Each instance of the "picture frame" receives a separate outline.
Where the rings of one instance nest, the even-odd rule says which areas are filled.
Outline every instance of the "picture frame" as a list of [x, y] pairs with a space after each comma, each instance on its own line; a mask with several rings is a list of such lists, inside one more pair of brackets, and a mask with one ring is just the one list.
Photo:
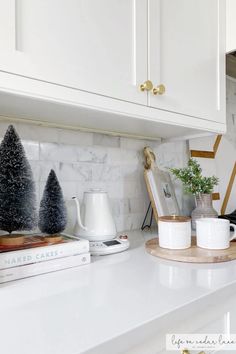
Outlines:
[[162, 216], [173, 215], [180, 215], [180, 211], [175, 193], [174, 187], [168, 172], [160, 169], [156, 166], [155, 162], [156, 158], [154, 153], [149, 147], [145, 147], [144, 149], [145, 163], [144, 176], [150, 200], [153, 209], [154, 217], [158, 223], [158, 217]]

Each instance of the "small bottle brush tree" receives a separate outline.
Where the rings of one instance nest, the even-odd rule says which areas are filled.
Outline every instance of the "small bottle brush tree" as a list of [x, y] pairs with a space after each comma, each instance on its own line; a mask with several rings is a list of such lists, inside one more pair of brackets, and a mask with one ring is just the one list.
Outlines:
[[36, 204], [35, 187], [33, 179], [31, 167], [25, 155], [25, 152], [18, 135], [14, 127], [10, 124], [0, 145], [0, 229], [7, 231], [10, 235], [13, 231], [32, 230], [36, 225]]
[[202, 176], [202, 170], [198, 162], [194, 159], [189, 159], [187, 167], [183, 168], [171, 168], [170, 170], [174, 176], [182, 182], [185, 190], [188, 193], [190, 193], [196, 196], [202, 194], [211, 194], [213, 190], [214, 186], [218, 184], [218, 178], [214, 176], [210, 177], [206, 177]]
[[42, 199], [40, 204], [39, 215], [39, 223], [38, 225], [41, 232], [51, 235], [55, 235], [61, 232], [65, 229], [67, 221], [67, 214], [64, 200], [62, 190], [54, 170], [51, 170], [47, 180]]

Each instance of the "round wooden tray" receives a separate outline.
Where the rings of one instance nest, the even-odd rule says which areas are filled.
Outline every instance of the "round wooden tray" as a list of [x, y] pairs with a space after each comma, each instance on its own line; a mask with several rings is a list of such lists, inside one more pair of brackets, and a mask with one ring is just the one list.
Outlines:
[[174, 250], [162, 248], [160, 247], [158, 242], [158, 238], [152, 239], [146, 242], [145, 246], [147, 252], [154, 256], [162, 258], [169, 260], [182, 262], [195, 263], [215, 263], [231, 261], [236, 259], [236, 242], [231, 242], [230, 248], [223, 250], [207, 250], [196, 246], [196, 238], [192, 236], [192, 244], [191, 248], [186, 249], [182, 250]]

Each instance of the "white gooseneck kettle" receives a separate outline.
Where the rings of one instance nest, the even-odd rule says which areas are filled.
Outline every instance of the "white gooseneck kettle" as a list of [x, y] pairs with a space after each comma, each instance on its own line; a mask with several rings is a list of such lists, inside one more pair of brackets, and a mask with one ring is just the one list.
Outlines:
[[114, 222], [109, 204], [108, 196], [106, 192], [100, 189], [92, 189], [85, 192], [84, 194], [82, 212], [80, 212], [80, 206], [79, 201], [76, 197], [72, 198], [75, 200], [77, 207], [77, 221], [74, 232], [75, 235], [84, 238], [88, 239], [90, 241], [103, 241], [110, 240], [116, 237], [116, 227]]

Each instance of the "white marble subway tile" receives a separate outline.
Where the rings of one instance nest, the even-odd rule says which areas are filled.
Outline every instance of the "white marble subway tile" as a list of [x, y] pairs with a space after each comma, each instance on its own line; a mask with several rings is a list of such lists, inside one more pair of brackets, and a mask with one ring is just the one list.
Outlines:
[[131, 212], [130, 200], [127, 198], [123, 198], [125, 199], [120, 199], [119, 201], [120, 209], [120, 213], [121, 215], [130, 214]]
[[105, 190], [107, 191], [110, 198], [115, 198], [120, 199], [125, 197], [124, 194], [124, 184], [122, 180], [115, 182], [106, 182]]
[[77, 156], [77, 151], [75, 146], [71, 145], [60, 144], [54, 143], [40, 143], [40, 160], [51, 161], [53, 161], [76, 162]]
[[71, 162], [76, 162], [77, 156], [77, 152], [76, 147], [72, 145], [60, 144], [59, 143], [60, 160], [60, 161]]
[[123, 177], [125, 181], [130, 180], [135, 180], [140, 177], [139, 176], [143, 175], [143, 167], [138, 164], [139, 165], [135, 164], [136, 165], [128, 164], [130, 165], [126, 164], [128, 165], [122, 165], [121, 168], [121, 173], [122, 179]]
[[84, 192], [90, 189], [90, 184], [87, 188], [86, 186], [86, 182], [76, 181], [76, 192], [75, 196], [82, 202], [84, 196]]
[[120, 164], [124, 163], [124, 153], [123, 155], [124, 150], [115, 148], [109, 148], [108, 151], [107, 158], [107, 162], [111, 164]]
[[[113, 214], [116, 220], [118, 231], [139, 228], [142, 223], [149, 201], [143, 175], [143, 147], [147, 145], [154, 149], [158, 165], [163, 168], [173, 166], [181, 167], [186, 163], [188, 154], [185, 142], [180, 142], [160, 144], [160, 142], [134, 139], [113, 137], [101, 134], [83, 132], [23, 124], [19, 123], [13, 123], [20, 135], [24, 144], [27, 156], [31, 165], [37, 190], [37, 203], [39, 204], [49, 172], [54, 169], [61, 185], [65, 199], [69, 201], [74, 194], [82, 201], [84, 191], [93, 188], [100, 188], [108, 192]], [[0, 138], [3, 136], [10, 122], [0, 122]], [[178, 199], [183, 200], [181, 189], [176, 185]], [[231, 89], [231, 93], [236, 92], [235, 86]], [[229, 113], [234, 109], [233, 103]]]
[[150, 148], [154, 150], [158, 148], [161, 144], [161, 139], [157, 140], [145, 140], [145, 146], [149, 146]]
[[229, 102], [229, 98], [231, 87], [231, 80], [228, 80], [227, 78], [226, 83], [226, 97], [227, 105]]
[[92, 146], [93, 144], [93, 133], [79, 131], [60, 129], [58, 129], [59, 140], [58, 138], [59, 143], [66, 144], [81, 146]]
[[38, 126], [36, 131], [38, 134], [38, 138], [40, 142], [45, 142], [58, 143], [59, 141], [59, 134], [58, 129], [54, 128], [40, 126], [39, 128]]
[[113, 218], [114, 217], [118, 217], [120, 214], [120, 201], [119, 199], [115, 199], [109, 198], [110, 204], [112, 211]]
[[230, 104], [235, 102], [236, 98], [236, 86], [235, 82], [229, 79], [226, 80], [227, 98], [227, 102]]
[[107, 149], [102, 147], [77, 147], [76, 152], [77, 150], [77, 160], [78, 162], [82, 162], [95, 163], [102, 164], [107, 162]]
[[121, 137], [120, 142], [120, 146], [122, 149], [129, 150], [129, 149], [137, 151], [143, 152], [143, 148], [146, 146], [150, 146], [152, 149], [156, 148], [160, 145], [161, 141], [161, 139], [155, 140], [149, 140], [137, 139], [131, 138]]
[[35, 160], [30, 160], [29, 162], [32, 170], [33, 176], [33, 178], [36, 183], [39, 182], [40, 178], [40, 167], [39, 162], [38, 160], [34, 161]]
[[39, 173], [39, 181], [46, 181], [51, 170], [52, 169], [54, 170], [58, 178], [59, 178], [59, 162], [51, 161], [38, 161]]
[[228, 107], [227, 112], [227, 114], [236, 114], [236, 100], [235, 98], [235, 102], [230, 104], [230, 107]]
[[162, 169], [166, 169], [170, 167], [181, 167], [185, 164], [186, 160], [185, 156], [186, 152], [184, 150], [186, 146], [186, 142], [175, 142], [173, 143], [168, 143], [162, 144], [156, 149], [154, 151], [156, 155], [156, 162], [158, 166]]
[[122, 138], [113, 136], [102, 134], [94, 133], [93, 136], [93, 145], [105, 146], [110, 147], [119, 148], [120, 146], [120, 139]]
[[62, 189], [63, 195], [65, 200], [70, 200], [73, 198], [71, 197], [77, 196], [77, 186], [78, 182], [72, 181], [60, 181], [60, 184]]
[[115, 222], [116, 224], [117, 232], [122, 232], [125, 230], [131, 230], [138, 229], [141, 227], [144, 216], [141, 214], [129, 214], [125, 215], [121, 215], [117, 217], [114, 217]]
[[106, 181], [111, 182], [115, 182], [120, 180], [121, 178], [121, 170], [119, 166], [115, 165], [116, 166], [112, 165], [103, 164], [99, 165], [93, 164], [92, 171], [92, 179], [93, 181], [97, 181], [106, 182]]
[[127, 216], [125, 216], [125, 219], [123, 215], [121, 216], [114, 216], [114, 219], [116, 227], [118, 233], [123, 231], [126, 230], [130, 230], [129, 226], [131, 226], [126, 222], [131, 220], [131, 215]]
[[130, 198], [129, 201], [130, 209], [130, 213], [134, 214], [141, 213], [145, 213], [146, 211], [146, 205], [145, 201], [143, 197], [139, 197], [141, 198]]
[[[143, 196], [143, 192], [140, 181], [130, 181], [126, 182], [121, 179], [120, 181], [114, 182], [106, 182], [105, 190], [107, 191], [110, 197], [110, 198], [121, 199], [139, 197]], [[146, 190], [145, 188], [145, 197], [146, 195]]]
[[176, 197], [178, 205], [181, 211], [183, 208], [183, 195], [184, 193], [182, 184], [178, 181], [174, 181], [173, 185], [174, 187]]
[[139, 196], [141, 197], [143, 193], [143, 189], [142, 185], [144, 185], [144, 180], [142, 184], [141, 180], [137, 179], [138, 180], [131, 180], [123, 181], [123, 191], [122, 196], [129, 198], [139, 197]]
[[107, 150], [108, 154], [107, 162], [110, 164], [120, 164], [118, 165], [127, 164], [136, 164], [140, 163], [139, 154], [139, 152], [134, 150], [129, 150], [112, 148], [108, 148]]
[[39, 197], [39, 204], [40, 204], [43, 194], [46, 184], [45, 180], [44, 182], [40, 182], [38, 183]]
[[128, 150], [135, 150], [135, 151], [139, 150], [143, 150], [143, 149], [146, 145], [146, 141], [144, 140], [138, 139], [134, 139], [123, 137], [121, 137], [120, 140], [120, 145], [121, 149]]
[[131, 210], [129, 200], [128, 198], [120, 199], [115, 198], [115, 199], [110, 198], [110, 202], [112, 209], [112, 213], [114, 217], [119, 217], [117, 216], [123, 215], [130, 214]]
[[40, 202], [40, 186], [39, 182], [36, 182], [35, 185], [36, 202], [36, 204], [37, 216], [38, 214]]
[[[5, 133], [9, 125], [12, 124], [15, 128], [17, 132], [22, 140], [30, 140], [39, 142], [40, 141], [45, 141], [49, 142], [53, 141], [53, 142], [58, 140], [59, 139], [54, 140], [56, 139], [51, 140], [56, 134], [57, 129], [53, 128], [43, 127], [36, 124], [29, 124], [18, 122], [4, 121], [0, 121], [0, 137], [2, 137]], [[40, 138], [44, 136], [44, 139]]]
[[17, 123], [17, 130], [22, 139], [26, 139], [38, 141], [47, 142], [58, 142], [58, 133], [56, 128], [44, 127], [36, 124], [32, 124], [20, 123], [21, 122]]
[[45, 161], [60, 161], [61, 159], [59, 148], [59, 144], [57, 143], [42, 143], [41, 141], [40, 146], [40, 154], [39, 156], [40, 160]]
[[[27, 140], [31, 140], [38, 141], [39, 139], [39, 126], [33, 124], [29, 124], [23, 123], [18, 122], [16, 128], [18, 133], [21, 138], [22, 139]], [[15, 126], [15, 123], [12, 124]]]
[[59, 177], [61, 181], [80, 181], [84, 182], [93, 180], [92, 179], [92, 167], [90, 164], [74, 163], [75, 164], [65, 163], [61, 162], [59, 165]]
[[226, 139], [236, 146], [236, 110], [234, 114], [231, 110], [228, 110], [226, 114], [227, 124], [227, 131], [225, 135]]
[[[130, 228], [132, 230], [140, 229], [145, 216], [145, 214], [141, 213], [134, 213], [136, 214], [131, 214], [131, 220], [132, 220]], [[155, 219], [153, 222], [155, 223]]]
[[39, 143], [37, 141], [23, 140], [22, 139], [22, 143], [26, 154], [27, 159], [30, 160], [39, 160]]

